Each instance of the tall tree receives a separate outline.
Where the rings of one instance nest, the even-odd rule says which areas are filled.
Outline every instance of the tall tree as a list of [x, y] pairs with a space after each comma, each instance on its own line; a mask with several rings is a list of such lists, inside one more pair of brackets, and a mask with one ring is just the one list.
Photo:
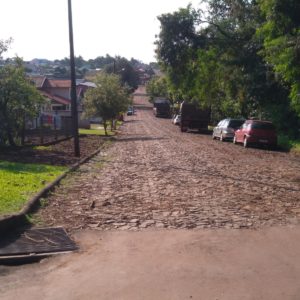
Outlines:
[[129, 91], [132, 92], [138, 87], [139, 82], [139, 78], [137, 73], [130, 62], [125, 58], [119, 57], [115, 57], [113, 61], [109, 64], [105, 66], [104, 70], [108, 73], [111, 74], [113, 73], [119, 75], [122, 85], [128, 88]]
[[154, 98], [157, 97], [164, 97], [169, 98], [170, 94], [168, 88], [167, 80], [165, 77], [161, 77], [155, 76], [147, 83], [146, 88], [147, 94], [148, 94], [150, 98], [150, 102], [153, 102]]
[[259, 3], [261, 10], [265, 19], [264, 24], [258, 29], [258, 34], [264, 38], [264, 50], [261, 52], [264, 56], [268, 65], [270, 65], [284, 82], [289, 85], [291, 102], [300, 117], [300, 32], [300, 4], [299, 0], [260, 0]]
[[282, 127], [281, 120], [285, 118], [290, 119], [292, 112], [284, 107], [289, 107], [286, 91], [286, 86], [277, 81], [270, 64], [266, 62], [260, 54], [263, 47], [263, 39], [255, 33], [265, 20], [256, 1], [238, 0], [207, 0], [208, 10], [208, 15], [199, 10], [192, 9], [189, 5], [186, 9], [180, 9], [176, 12], [160, 16], [161, 30], [156, 42], [158, 59], [171, 85], [172, 92], [180, 96], [186, 100], [195, 101], [202, 105], [211, 107], [215, 121], [223, 117], [233, 116], [258, 117], [272, 119]]
[[201, 43], [196, 31], [197, 12], [190, 6], [186, 8], [182, 8], [172, 14], [170, 13], [159, 16], [158, 19], [161, 24], [160, 32], [155, 43], [156, 45], [156, 52], [158, 60], [163, 70], [167, 75], [170, 81], [171, 87], [177, 93], [188, 97], [194, 82], [194, 72], [193, 67], [197, 49]]

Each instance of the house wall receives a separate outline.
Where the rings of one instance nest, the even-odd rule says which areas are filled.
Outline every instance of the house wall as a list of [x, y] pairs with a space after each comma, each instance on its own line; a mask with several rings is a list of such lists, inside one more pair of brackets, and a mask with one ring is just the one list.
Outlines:
[[44, 90], [52, 95], [54, 95], [62, 97], [68, 99], [70, 99], [70, 88], [57, 88], [51, 87], [53, 88], [45, 88]]

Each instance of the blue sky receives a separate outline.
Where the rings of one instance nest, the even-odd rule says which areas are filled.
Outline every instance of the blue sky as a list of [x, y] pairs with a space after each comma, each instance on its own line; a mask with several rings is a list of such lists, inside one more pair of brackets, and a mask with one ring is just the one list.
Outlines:
[[[108, 54], [113, 55], [120, 55], [129, 59], [133, 57], [147, 63], [154, 60], [154, 46], [155, 34], [159, 34], [159, 22], [156, 17], [164, 13], [173, 12], [180, 7], [185, 7], [190, 3], [195, 7], [199, 7], [199, 0], [108, 0], [72, 0], [73, 10], [74, 39], [75, 55], [87, 59]], [[69, 55], [67, 0], [1, 0], [0, 39], [6, 39], [11, 37], [15, 40], [6, 56], [12, 57], [16, 54], [26, 60], [30, 60], [34, 58], [61, 59]]]

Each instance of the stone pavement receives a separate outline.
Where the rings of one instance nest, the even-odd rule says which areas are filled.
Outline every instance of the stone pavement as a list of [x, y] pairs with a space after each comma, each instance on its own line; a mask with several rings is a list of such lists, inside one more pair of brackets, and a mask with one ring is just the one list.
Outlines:
[[120, 134], [114, 143], [64, 181], [47, 200], [49, 205], [39, 211], [39, 218], [47, 225], [62, 225], [70, 231], [85, 228], [104, 230], [118, 229], [123, 230], [141, 230], [147, 228], [179, 228], [184, 229], [199, 228], [261, 228], [275, 225], [298, 224], [300, 213], [300, 157], [291, 154], [254, 148], [246, 149], [228, 142], [213, 141], [209, 135], [180, 132], [179, 128], [171, 123], [170, 119], [155, 118], [144, 97], [140, 96], [134, 98], [139, 105], [135, 116], [127, 116]]

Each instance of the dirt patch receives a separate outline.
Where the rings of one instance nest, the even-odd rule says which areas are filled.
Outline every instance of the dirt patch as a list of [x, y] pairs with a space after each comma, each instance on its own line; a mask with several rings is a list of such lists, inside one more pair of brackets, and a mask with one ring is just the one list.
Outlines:
[[108, 141], [108, 138], [98, 136], [90, 135], [83, 135], [79, 137], [80, 144], [80, 148], [81, 156], [77, 158], [74, 154], [74, 140], [71, 138], [67, 140], [48, 146], [44, 148], [42, 147], [38, 148], [30, 147], [10, 148], [0, 149], [0, 160], [13, 161], [11, 162], [33, 163], [37, 163], [61, 166], [69, 166], [77, 162], [81, 159], [90, 155], [105, 143], [105, 141]]

